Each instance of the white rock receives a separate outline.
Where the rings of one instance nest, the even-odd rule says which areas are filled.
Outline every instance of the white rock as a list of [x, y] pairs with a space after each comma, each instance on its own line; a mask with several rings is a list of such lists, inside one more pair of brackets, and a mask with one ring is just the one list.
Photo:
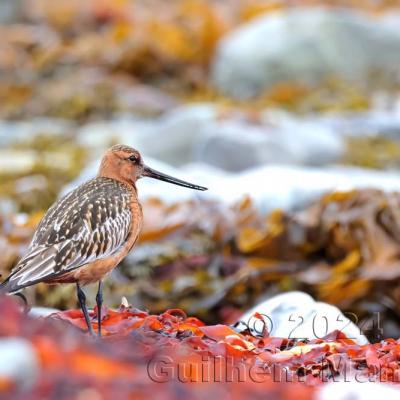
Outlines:
[[94, 159], [99, 158], [107, 148], [116, 143], [121, 143], [132, 146], [135, 140], [140, 140], [140, 138], [143, 133], [147, 133], [149, 124], [146, 120], [135, 118], [133, 115], [128, 117], [123, 117], [108, 121], [101, 121], [89, 123], [83, 126], [78, 130], [77, 139], [78, 144], [87, 148], [90, 152], [91, 157]]
[[205, 103], [179, 107], [159, 118], [149, 119], [131, 117], [125, 117], [110, 121], [105, 121], [88, 124], [79, 130], [78, 141], [81, 145], [86, 146], [95, 157], [100, 157], [106, 148], [115, 143], [122, 143], [138, 149], [146, 157], [151, 157], [159, 159], [173, 165], [180, 165], [194, 160], [194, 149], [205, 125], [216, 118], [216, 107], [210, 104]]
[[389, 400], [398, 400], [400, 397], [400, 390], [398, 386], [372, 382], [366, 382], [362, 379], [360, 373], [359, 381], [357, 381], [355, 377], [351, 381], [343, 382], [334, 382], [322, 385], [316, 394], [315, 400], [370, 400], [382, 399]]
[[0, 146], [8, 146], [14, 143], [22, 142], [29, 140], [38, 135], [46, 134], [47, 135], [64, 135], [70, 133], [73, 128], [73, 124], [70, 122], [65, 120], [48, 118], [34, 118], [27, 121], [0, 121]]
[[[310, 295], [300, 292], [288, 292], [264, 301], [257, 305], [247, 312], [239, 319], [256, 332], [262, 333], [264, 324], [269, 332], [270, 336], [294, 339], [320, 339], [333, 331], [338, 330], [345, 334], [349, 338], [354, 340], [360, 345], [368, 343], [368, 341], [359, 328], [343, 314], [337, 307], [321, 302], [315, 302]], [[263, 316], [263, 322], [253, 316], [255, 311]]]
[[99, 158], [112, 143], [123, 143], [139, 149], [145, 158], [155, 158], [171, 165], [178, 166], [195, 161], [208, 164], [230, 171], [239, 171], [260, 165], [277, 162], [282, 163], [308, 165], [321, 165], [337, 161], [344, 152], [343, 139], [334, 132], [330, 127], [288, 117], [277, 124], [266, 121], [262, 124], [252, 124], [234, 115], [221, 120], [218, 117], [218, 106], [206, 103], [180, 107], [159, 118], [149, 120], [126, 117], [110, 121], [90, 123], [79, 130], [78, 142], [90, 151], [92, 158]]
[[398, 174], [350, 167], [312, 168], [278, 165], [269, 165], [249, 170], [225, 180], [224, 184], [210, 184], [210, 192], [226, 202], [237, 200], [246, 194], [250, 194], [256, 205], [261, 211], [266, 212], [276, 208], [281, 208], [285, 210], [291, 210], [305, 207], [308, 204], [317, 199], [322, 195], [331, 191], [338, 190], [342, 191], [366, 188], [374, 188], [391, 191], [400, 189], [400, 178]]
[[399, 141], [400, 139], [400, 114], [398, 113], [379, 111], [370, 111], [368, 112], [351, 113], [327, 116], [318, 116], [308, 117], [302, 120], [293, 120], [293, 123], [305, 123], [312, 124], [329, 129], [335, 132], [337, 136], [342, 137], [386, 137], [386, 138]]
[[382, 21], [389, 27], [400, 32], [400, 11], [397, 10], [395, 11], [388, 12], [382, 15]]
[[181, 107], [159, 118], [148, 120], [131, 117], [120, 118], [115, 120], [91, 123], [81, 128], [78, 137], [79, 144], [86, 147], [89, 151], [92, 159], [97, 160], [112, 143], [123, 143], [139, 149], [146, 160], [154, 158], [176, 167], [195, 162], [209, 165], [227, 171], [237, 172], [268, 164], [327, 165], [340, 160], [345, 151], [345, 138], [351, 136], [377, 136], [381, 135], [397, 140], [400, 129], [400, 114], [379, 112], [349, 114], [329, 116], [297, 117], [281, 111], [269, 110], [262, 113], [260, 124], [251, 123], [236, 115], [219, 120], [217, 107], [207, 104], [199, 104]]
[[25, 389], [30, 387], [35, 381], [38, 373], [39, 363], [35, 350], [29, 342], [20, 338], [0, 338], [0, 377], [9, 379], [16, 383], [20, 387]]
[[362, 13], [343, 9], [322, 8], [300, 8], [264, 15], [229, 33], [219, 44], [213, 65], [213, 78], [217, 87], [225, 93], [241, 98], [255, 95], [274, 83], [280, 81], [301, 81], [315, 83], [328, 76], [340, 76], [350, 80], [365, 80], [370, 72], [377, 71], [390, 75], [397, 71], [400, 60], [400, 32], [389, 24]]
[[202, 103], [200, 104], [180, 107], [168, 114], [159, 121], [159, 125], [153, 132], [153, 137], [142, 144], [146, 146], [144, 153], [150, 157], [159, 159], [172, 165], [181, 165], [193, 161], [196, 148], [198, 147], [198, 143], [204, 132], [205, 128], [217, 118], [217, 109], [214, 104]]
[[203, 131], [203, 135], [199, 138], [196, 153], [196, 159], [228, 171], [240, 171], [260, 165], [275, 163], [309, 165], [322, 165], [331, 163], [339, 159], [344, 154], [344, 144], [343, 139], [327, 126], [294, 119], [287, 119], [284, 125], [254, 125], [238, 120], [233, 119], [226, 121], [216, 121], [207, 125]]
[[46, 317], [50, 315], [59, 311], [58, 309], [45, 307], [32, 307], [29, 312], [29, 315], [33, 317]]

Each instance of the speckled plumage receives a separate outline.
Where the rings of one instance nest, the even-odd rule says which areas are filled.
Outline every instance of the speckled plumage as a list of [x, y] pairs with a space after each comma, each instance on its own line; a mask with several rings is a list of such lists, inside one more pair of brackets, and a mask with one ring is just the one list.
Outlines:
[[137, 198], [136, 181], [142, 177], [147, 177], [198, 190], [206, 190], [206, 188], [189, 183], [156, 171], [145, 165], [139, 152], [133, 148], [123, 145], [114, 145], [104, 154], [99, 170], [98, 177], [85, 183], [58, 201], [49, 209], [36, 230], [28, 251], [13, 270], [8, 278], [0, 285], [0, 289], [12, 293], [39, 282], [52, 283], [76, 283], [77, 295], [89, 332], [94, 334], [90, 316], [86, 306], [86, 297], [80, 286], [99, 281], [98, 291], [96, 297], [98, 332], [101, 336], [102, 302], [102, 280], [106, 274], [116, 267], [132, 248], [138, 238], [143, 217], [141, 207]]
[[136, 239], [139, 233], [139, 221], [132, 221], [142, 216], [133, 214], [132, 206], [136, 204], [139, 211], [135, 188], [113, 179], [105, 177], [98, 177], [80, 186], [55, 203], [48, 211], [39, 224], [27, 253], [13, 270], [6, 283], [8, 292], [15, 291], [40, 281], [57, 282], [76, 281], [70, 272], [98, 260], [103, 260], [120, 252], [130, 236], [132, 225], [136, 226], [134, 233]]

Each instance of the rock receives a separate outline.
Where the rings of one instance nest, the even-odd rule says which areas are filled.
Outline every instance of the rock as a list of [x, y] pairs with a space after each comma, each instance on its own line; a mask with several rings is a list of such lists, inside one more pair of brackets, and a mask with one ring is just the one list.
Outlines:
[[400, 12], [398, 11], [390, 11], [392, 12], [384, 13], [382, 16], [382, 21], [389, 27], [400, 32]]
[[365, 188], [374, 188], [391, 191], [400, 191], [400, 178], [398, 174], [350, 167], [312, 168], [278, 165], [272, 165], [256, 168], [242, 173], [220, 184], [210, 184], [210, 188], [214, 189], [218, 198], [236, 200], [246, 194], [250, 194], [256, 205], [261, 211], [268, 212], [276, 208], [287, 210], [301, 209], [317, 199], [323, 194], [337, 190], [342, 191]]
[[214, 84], [223, 92], [238, 98], [244, 98], [256, 95], [266, 88], [277, 82], [297, 81], [309, 83], [317, 83], [329, 76], [337, 76], [350, 81], [358, 81], [366, 79], [371, 72], [378, 72], [385, 77], [391, 77], [399, 70], [400, 54], [400, 32], [389, 24], [362, 13], [346, 9], [321, 8], [296, 8], [277, 13], [271, 13], [252, 20], [245, 25], [230, 33], [219, 43], [212, 67]]
[[182, 106], [158, 118], [148, 119], [129, 117], [120, 118], [112, 121], [91, 123], [84, 126], [79, 130], [78, 143], [86, 148], [94, 159], [99, 159], [105, 150], [113, 143], [124, 143], [140, 149], [145, 159], [152, 158], [177, 167], [193, 162], [211, 166], [224, 171], [238, 172], [269, 164], [291, 164], [315, 166], [331, 164], [340, 161], [346, 152], [346, 137], [383, 135], [396, 141], [400, 130], [400, 116], [394, 113], [377, 112], [315, 117], [297, 117], [281, 111], [269, 110], [261, 113], [259, 122], [252, 122], [240, 115], [233, 113], [220, 118], [217, 106], [206, 103], [195, 105]]
[[59, 119], [43, 118], [35, 118], [27, 121], [0, 121], [0, 147], [10, 146], [15, 143], [20, 143], [33, 138], [38, 135], [64, 135], [68, 134], [72, 131], [74, 124], [68, 121]]
[[[361, 345], [368, 343], [367, 338], [362, 334], [360, 329], [341, 312], [337, 307], [321, 302], [314, 301], [312, 297], [307, 294], [300, 292], [288, 292], [274, 297], [263, 302], [257, 305], [243, 315], [239, 320], [246, 325], [252, 330], [261, 334], [264, 326], [268, 329], [270, 336], [294, 339], [319, 339], [336, 330], [339, 330], [349, 338], [354, 340]], [[263, 316], [263, 321], [253, 317], [255, 311]]]
[[398, 400], [400, 395], [400, 390], [397, 386], [374, 382], [368, 382], [361, 374], [357, 377], [351, 377], [349, 376], [347, 381], [329, 383], [321, 386], [315, 397], [316, 400], [355, 400], [376, 399], [381, 398], [387, 400]]
[[268, 124], [251, 124], [247, 122], [234, 119], [224, 121], [215, 121], [204, 127], [203, 134], [199, 139], [196, 154], [197, 160], [228, 171], [242, 171], [256, 166], [274, 163], [308, 165], [324, 165], [337, 161], [344, 153], [343, 139], [328, 127], [299, 120], [293, 120], [291, 124], [274, 125]]
[[323, 116], [315, 117], [309, 117], [303, 120], [303, 122], [307, 122], [324, 128], [333, 130], [337, 136], [346, 137], [384, 137], [390, 139], [400, 141], [400, 114], [398, 113], [379, 111], [373, 111], [371, 112], [363, 112], [340, 115]]
[[89, 156], [94, 160], [95, 160], [101, 157], [105, 150], [113, 144], [120, 143], [132, 146], [134, 141], [140, 139], [141, 135], [148, 132], [149, 123], [134, 116], [130, 116], [128, 117], [123, 117], [108, 121], [98, 121], [85, 124], [78, 130], [77, 137], [77, 144], [86, 148], [89, 150]]
[[196, 144], [206, 125], [216, 118], [217, 111], [215, 106], [206, 103], [202, 104], [179, 107], [159, 118], [147, 119], [129, 116], [110, 121], [99, 122], [88, 124], [80, 129], [78, 135], [78, 143], [88, 148], [94, 156], [100, 157], [106, 148], [115, 143], [123, 143], [139, 149], [144, 156], [156, 158], [172, 165], [181, 165], [188, 162], [193, 161]]
[[168, 114], [159, 121], [158, 131], [153, 132], [154, 140], [147, 141], [147, 147], [145, 153], [154, 158], [156, 158], [172, 165], [181, 165], [195, 160], [195, 154], [199, 141], [204, 133], [204, 131], [218, 116], [218, 110], [215, 105], [206, 103], [200, 103], [200, 104], [181, 107]]
[[88, 149], [94, 158], [99, 158], [107, 147], [114, 143], [123, 143], [138, 148], [144, 156], [157, 159], [174, 166], [181, 166], [192, 161], [208, 164], [229, 171], [240, 171], [260, 165], [277, 162], [282, 163], [308, 165], [322, 165], [337, 161], [344, 153], [343, 139], [327, 126], [320, 125], [288, 117], [283, 125], [271, 123], [267, 119], [261, 123], [252, 123], [233, 113], [222, 119], [218, 116], [219, 112], [218, 107], [207, 103], [179, 107], [159, 118], [145, 119], [126, 117], [108, 122], [99, 122], [87, 124], [79, 130], [78, 143]]
[[9, 379], [22, 389], [26, 389], [33, 385], [36, 379], [38, 373], [39, 363], [35, 350], [29, 342], [23, 339], [17, 338], [0, 338], [0, 378], [5, 379]]
[[42, 307], [32, 307], [29, 312], [29, 315], [33, 317], [46, 317], [52, 314], [61, 311], [59, 310], [54, 308]]

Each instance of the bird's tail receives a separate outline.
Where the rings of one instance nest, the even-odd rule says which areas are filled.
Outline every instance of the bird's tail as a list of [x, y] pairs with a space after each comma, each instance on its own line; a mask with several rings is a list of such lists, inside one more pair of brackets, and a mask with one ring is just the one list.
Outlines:
[[10, 279], [10, 277], [9, 277], [6, 279], [1, 283], [0, 284], [0, 293], [9, 293], [10, 291], [9, 283]]
[[0, 295], [2, 294], [9, 295], [13, 295], [21, 298], [25, 304], [25, 310], [29, 310], [29, 305], [27, 299], [23, 293], [17, 290], [18, 291], [13, 291], [9, 284], [10, 278], [9, 276], [6, 280], [1, 283], [0, 284]]

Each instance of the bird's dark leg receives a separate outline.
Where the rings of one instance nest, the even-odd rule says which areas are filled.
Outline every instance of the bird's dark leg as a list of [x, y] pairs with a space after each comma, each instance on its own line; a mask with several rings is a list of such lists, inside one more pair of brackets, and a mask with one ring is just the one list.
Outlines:
[[77, 284], [77, 295], [81, 308], [83, 312], [88, 329], [91, 335], [94, 335], [93, 329], [88, 312], [86, 305], [86, 298], [85, 294], [78, 283]]
[[97, 311], [98, 327], [98, 336], [101, 336], [101, 330], [102, 310], [103, 299], [102, 288], [102, 281], [100, 280], [99, 282], [97, 295], [96, 296]]

